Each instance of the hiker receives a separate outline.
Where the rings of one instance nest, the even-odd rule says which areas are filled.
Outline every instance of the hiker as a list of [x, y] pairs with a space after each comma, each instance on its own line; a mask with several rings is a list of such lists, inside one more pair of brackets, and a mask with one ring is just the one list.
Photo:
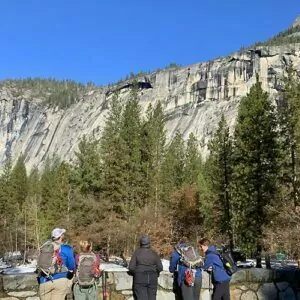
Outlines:
[[86, 241], [80, 241], [79, 245], [80, 247], [80, 253], [75, 256], [76, 268], [76, 278], [75, 276], [73, 291], [75, 300], [97, 300], [97, 292], [96, 279], [100, 277], [101, 273], [100, 268], [100, 260], [99, 256], [92, 252], [92, 242]]
[[140, 240], [140, 248], [135, 251], [132, 256], [128, 268], [131, 275], [133, 275], [133, 288], [134, 298], [137, 300], [155, 300], [157, 291], [158, 282], [158, 278], [160, 273], [163, 269], [162, 263], [157, 253], [150, 247], [151, 241], [148, 236], [142, 236]]
[[205, 254], [204, 268], [209, 274], [210, 278], [212, 278], [213, 288], [212, 300], [230, 300], [230, 289], [229, 284], [232, 277], [227, 273], [223, 263], [216, 249], [210, 242], [207, 238], [204, 238], [199, 241], [199, 247]]
[[202, 272], [201, 267], [202, 263], [202, 259], [197, 252], [192, 246], [187, 243], [187, 240], [184, 236], [179, 243], [175, 246], [170, 259], [169, 271], [174, 274], [173, 277], [173, 291], [175, 295], [175, 300], [199, 300], [202, 283]]
[[39, 296], [41, 300], [64, 300], [67, 294], [71, 292], [72, 280], [75, 268], [74, 252], [72, 247], [63, 243], [65, 231], [67, 230], [59, 228], [55, 228], [51, 233], [52, 240], [45, 243], [41, 246], [39, 255], [37, 265], [39, 288]]

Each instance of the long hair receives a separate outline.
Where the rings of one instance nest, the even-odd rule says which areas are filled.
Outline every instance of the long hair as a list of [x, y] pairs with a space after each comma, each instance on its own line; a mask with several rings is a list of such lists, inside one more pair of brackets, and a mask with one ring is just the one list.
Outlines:
[[80, 251], [85, 253], [93, 251], [92, 250], [92, 242], [86, 240], [82, 240], [79, 242], [80, 250]]

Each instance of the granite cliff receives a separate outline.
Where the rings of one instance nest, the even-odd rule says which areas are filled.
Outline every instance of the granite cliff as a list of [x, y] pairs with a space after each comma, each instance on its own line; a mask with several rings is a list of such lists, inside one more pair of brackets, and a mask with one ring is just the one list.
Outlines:
[[[295, 69], [300, 70], [300, 43], [295, 42], [274, 46], [263, 45], [245, 49], [222, 58], [178, 68], [172, 68], [136, 77], [139, 89], [138, 95], [142, 109], [145, 111], [149, 104], [160, 100], [164, 108], [168, 138], [172, 137], [176, 130], [180, 130], [186, 138], [191, 131], [198, 137], [204, 157], [207, 153], [207, 145], [212, 136], [223, 113], [231, 129], [234, 128], [239, 102], [246, 94], [255, 81], [257, 72], [264, 88], [274, 101], [282, 88], [282, 80], [288, 64], [292, 62]], [[35, 165], [41, 167], [46, 157], [55, 154], [65, 160], [72, 160], [79, 142], [83, 135], [99, 137], [104, 124], [106, 115], [113, 95], [118, 90], [121, 97], [125, 99], [129, 96], [133, 81], [128, 80], [117, 84], [101, 88], [91, 87], [81, 90], [80, 99], [68, 107], [63, 109], [44, 104], [32, 89], [28, 88], [20, 90], [16, 84], [12, 84], [5, 81], [0, 82], [0, 166], [10, 156], [15, 160], [21, 153], [25, 156], [26, 165], [30, 168]]]

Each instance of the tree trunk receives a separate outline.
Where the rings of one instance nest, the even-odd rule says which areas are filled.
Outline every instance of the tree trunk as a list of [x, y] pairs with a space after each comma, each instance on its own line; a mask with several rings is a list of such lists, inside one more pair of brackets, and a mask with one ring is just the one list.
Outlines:
[[26, 257], [27, 251], [26, 252], [27, 245], [27, 220], [26, 209], [24, 209], [24, 252], [23, 259], [23, 263], [24, 265], [26, 261]]
[[271, 269], [271, 265], [270, 256], [269, 252], [266, 252], [265, 255], [266, 267], [267, 269]]
[[256, 268], [262, 268], [262, 256], [261, 258], [262, 251], [262, 247], [259, 243], [257, 246], [256, 257]]

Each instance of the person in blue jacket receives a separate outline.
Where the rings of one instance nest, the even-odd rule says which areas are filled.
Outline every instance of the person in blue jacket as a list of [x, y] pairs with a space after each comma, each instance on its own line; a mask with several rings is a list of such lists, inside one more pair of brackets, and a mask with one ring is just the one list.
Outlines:
[[39, 295], [41, 300], [64, 300], [66, 296], [71, 290], [72, 280], [75, 268], [75, 263], [74, 252], [72, 247], [68, 245], [63, 243], [65, 230], [66, 229], [56, 228], [52, 231], [52, 241], [55, 245], [57, 250], [57, 256], [60, 261], [61, 265], [60, 271], [49, 276], [41, 272], [38, 278], [39, 286]]
[[231, 279], [231, 276], [227, 274], [222, 261], [220, 257], [216, 251], [216, 249], [210, 242], [207, 238], [204, 238], [199, 241], [199, 245], [200, 249], [205, 253], [205, 258], [204, 265], [203, 269], [209, 272], [212, 276], [213, 290], [212, 300], [230, 300], [230, 288], [229, 284]]
[[194, 274], [194, 282], [192, 286], [189, 286], [185, 281], [185, 273], [189, 268], [182, 263], [181, 256], [177, 250], [181, 247], [185, 247], [189, 244], [186, 242], [186, 238], [183, 238], [179, 244], [175, 246], [170, 259], [169, 271], [174, 274], [173, 291], [175, 295], [175, 300], [199, 300], [202, 283], [202, 271], [200, 267], [196, 267], [192, 270]]

